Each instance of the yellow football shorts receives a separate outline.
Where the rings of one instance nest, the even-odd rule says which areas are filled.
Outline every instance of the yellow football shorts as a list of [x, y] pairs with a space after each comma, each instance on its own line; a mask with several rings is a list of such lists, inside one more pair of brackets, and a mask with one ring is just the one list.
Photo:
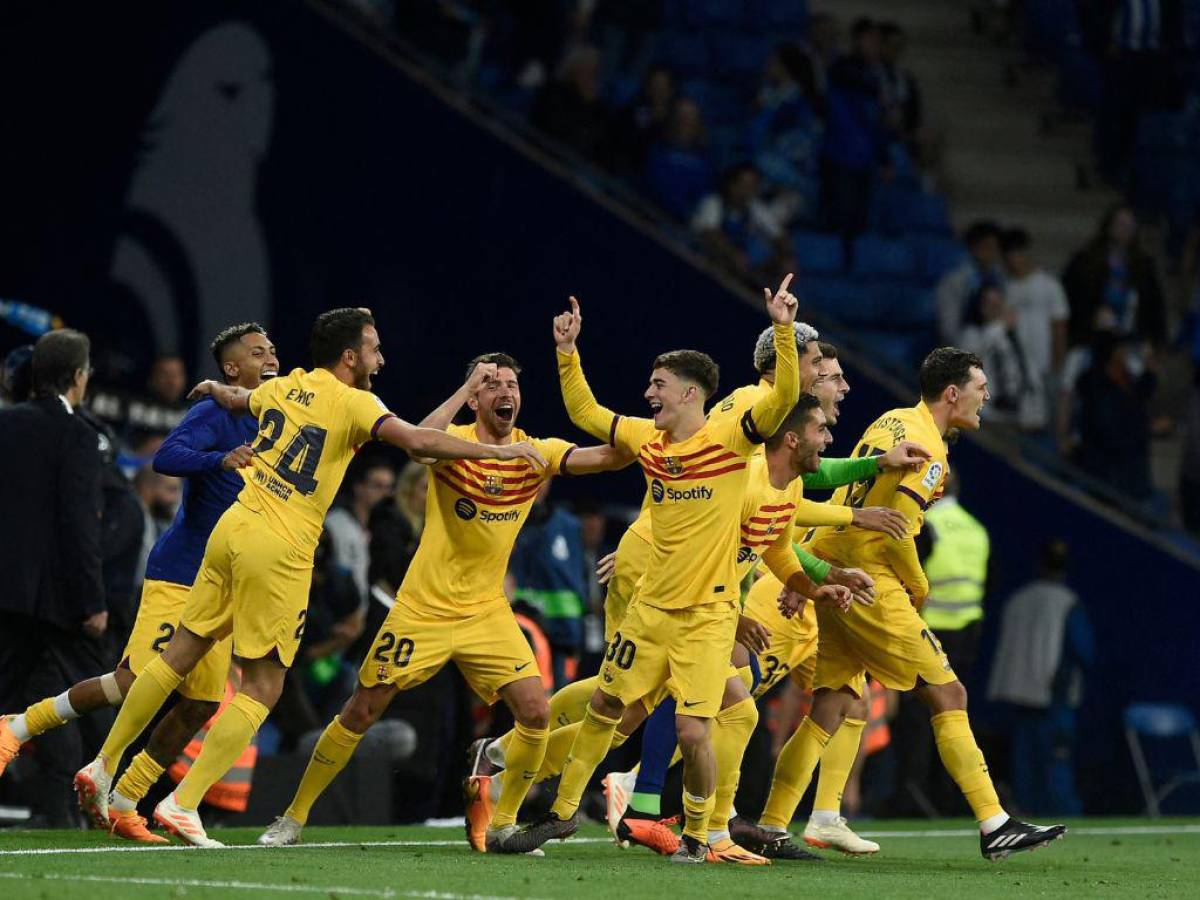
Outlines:
[[[802, 614], [787, 620], [778, 609], [778, 598], [783, 588], [782, 583], [768, 573], [759, 578], [752, 586], [746, 598], [744, 615], [764, 625], [771, 633], [770, 645], [759, 657], [760, 683], [753, 695], [758, 699], [789, 675], [803, 689], [812, 691], [816, 667], [819, 631], [816, 604], [811, 601], [805, 604]], [[851, 686], [860, 696], [866, 680], [859, 676], [851, 682]]]
[[541, 675], [531, 647], [507, 603], [501, 600], [473, 616], [462, 618], [430, 617], [397, 600], [381, 627], [359, 671], [359, 681], [366, 688], [389, 682], [401, 690], [412, 688], [431, 678], [448, 662], [454, 662], [474, 691], [489, 705], [496, 701], [502, 688], [515, 681]]
[[[669, 697], [676, 699], [677, 707], [681, 703], [679, 686], [672, 677], [659, 688], [642, 698], [641, 702], [647, 714], [651, 714], [657, 707]], [[753, 683], [753, 673], [749, 666], [739, 668], [730, 663], [725, 671], [725, 679], [727, 683], [730, 678], [739, 678], [748, 691]]]
[[874, 575], [876, 582], [875, 603], [869, 607], [856, 604], [846, 613], [826, 607], [818, 607], [819, 644], [813, 687], [835, 689], [850, 685], [860, 697], [861, 690], [854, 681], [868, 672], [886, 687], [899, 690], [912, 690], [919, 680], [935, 685], [953, 682], [957, 678], [939, 642], [912, 605], [907, 593], [894, 577]]
[[[122, 657], [135, 676], [157, 655], [163, 651], [174, 635], [182, 613], [190, 594], [190, 587], [169, 582], [147, 579], [143, 584], [137, 615]], [[178, 690], [184, 696], [195, 700], [220, 701], [223, 697], [231, 659], [232, 640], [228, 638], [216, 642], [195, 667], [184, 679]]]
[[637, 586], [648, 568], [653, 545], [627, 528], [618, 545], [616, 563], [613, 574], [607, 586], [605, 602], [605, 642], [611, 643], [623, 620], [629, 605], [635, 595]]
[[600, 674], [599, 688], [627, 705], [659, 692], [670, 679], [674, 682], [679, 714], [707, 718], [715, 716], [720, 709], [725, 683], [730, 673], [730, 659], [735, 635], [737, 608], [731, 603], [708, 603], [681, 609], [660, 609], [635, 600], [629, 606], [619, 630], [610, 642]]
[[220, 518], [208, 542], [205, 555], [180, 622], [197, 635], [221, 639], [232, 634], [232, 653], [242, 659], [256, 659], [275, 654], [284, 666], [291, 666], [303, 633], [312, 576], [313, 552], [298, 549], [270, 529], [261, 515], [236, 502]]

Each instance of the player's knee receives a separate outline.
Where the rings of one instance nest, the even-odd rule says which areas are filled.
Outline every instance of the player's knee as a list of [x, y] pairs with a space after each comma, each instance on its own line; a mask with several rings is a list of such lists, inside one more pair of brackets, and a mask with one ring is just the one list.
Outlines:
[[544, 696], [538, 695], [522, 698], [513, 711], [515, 720], [526, 728], [540, 730], [548, 728], [550, 717], [549, 706]]
[[338, 717], [342, 726], [355, 734], [363, 734], [377, 721], [386, 707], [386, 703], [380, 702], [370, 690], [365, 690], [360, 688], [351, 697], [343, 707]]
[[676, 718], [677, 737], [681, 752], [685, 754], [689, 754], [704, 744], [708, 737], [707, 721], [690, 717], [680, 716]]
[[860, 698], [856, 698], [849, 704], [844, 717], [862, 721], [866, 721], [869, 716], [869, 705], [865, 697]]
[[216, 714], [219, 708], [219, 703], [215, 701], [185, 698], [180, 701], [178, 707], [180, 716], [184, 725], [193, 732], [199, 730], [210, 719]]
[[130, 668], [122, 665], [117, 667], [112, 673], [122, 696], [127, 695], [136, 677]]
[[619, 699], [597, 689], [589, 702], [593, 710], [608, 718], [618, 719], [622, 717], [625, 708]]
[[946, 684], [938, 685], [924, 685], [918, 694], [926, 705], [931, 715], [936, 715], [944, 712], [960, 710], [967, 710], [967, 692], [965, 686], [958, 680]]

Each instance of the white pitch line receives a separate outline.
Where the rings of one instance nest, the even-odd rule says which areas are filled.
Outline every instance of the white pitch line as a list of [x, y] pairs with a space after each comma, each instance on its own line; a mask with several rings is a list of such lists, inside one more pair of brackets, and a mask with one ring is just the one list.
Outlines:
[[[367, 847], [434, 847], [449, 846], [466, 847], [462, 840], [437, 839], [433, 840], [392, 840], [339, 842], [335, 841], [304, 843], [282, 847], [266, 847], [258, 844], [232, 845], [207, 851], [290, 850]], [[83, 854], [190, 852], [200, 848], [179, 844], [149, 846], [130, 844], [64, 848], [41, 848], [14, 850], [0, 850], [0, 857]], [[1200, 824], [1183, 824], [1171, 826], [1087, 826], [1070, 828], [1068, 835], [1119, 836], [1190, 834], [1200, 834]], [[873, 838], [896, 839], [955, 837], [970, 837], [979, 834], [976, 829], [931, 829], [900, 831], [860, 831], [861, 836]], [[569, 845], [611, 843], [611, 838], [570, 838]]]
[[154, 886], [167, 886], [206, 887], [227, 889], [260, 891], [267, 890], [301, 893], [335, 894], [384, 898], [426, 898], [430, 900], [520, 900], [514, 897], [472, 894], [462, 894], [438, 891], [400, 891], [389, 889], [370, 889], [342, 886], [261, 883], [254, 882], [216, 880], [68, 875], [50, 873], [38, 875], [0, 872], [0, 878], [34, 881], [56, 881], [82, 883], [115, 883]]

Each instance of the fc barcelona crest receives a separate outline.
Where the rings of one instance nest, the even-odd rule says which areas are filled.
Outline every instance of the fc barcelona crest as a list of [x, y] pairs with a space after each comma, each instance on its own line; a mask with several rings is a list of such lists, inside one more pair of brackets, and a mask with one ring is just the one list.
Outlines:
[[490, 497], [500, 496], [503, 492], [503, 481], [501, 476], [497, 475], [486, 475], [483, 490]]
[[387, 665], [379, 665], [377, 668], [377, 680], [381, 682], [389, 680], [389, 673]]
[[684, 468], [678, 456], [668, 456], [664, 458], [664, 466], [667, 472], [673, 476], [677, 476], [683, 473]]

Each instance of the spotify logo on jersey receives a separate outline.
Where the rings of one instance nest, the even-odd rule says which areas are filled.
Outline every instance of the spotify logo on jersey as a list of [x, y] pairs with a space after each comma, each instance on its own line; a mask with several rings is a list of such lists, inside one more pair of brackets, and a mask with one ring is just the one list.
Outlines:
[[474, 502], [466, 498], [461, 498], [454, 503], [454, 511], [459, 518], [468, 521], [476, 517], [477, 512], [477, 508]]
[[656, 503], [660, 503], [664, 500], [665, 490], [664, 485], [657, 479], [653, 479], [651, 483], [651, 493], [653, 498]]

